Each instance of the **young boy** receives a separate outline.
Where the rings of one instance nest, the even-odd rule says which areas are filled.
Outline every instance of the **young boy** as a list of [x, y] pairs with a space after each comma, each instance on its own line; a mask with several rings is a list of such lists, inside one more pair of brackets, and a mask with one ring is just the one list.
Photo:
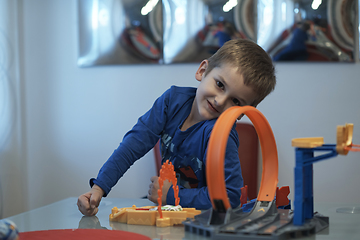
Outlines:
[[[206, 179], [205, 172], [207, 145], [213, 127], [220, 114], [230, 107], [250, 105], [256, 107], [274, 88], [276, 83], [275, 72], [271, 59], [263, 49], [253, 42], [248, 40], [232, 40], [227, 42], [211, 57], [207, 60], [202, 61], [194, 77], [200, 82], [198, 88], [179, 87], [173, 86], [157, 99], [151, 109], [140, 118], [135, 126], [127, 133], [119, 146], [100, 170], [97, 179], [90, 179], [91, 190], [78, 198], [78, 208], [85, 215], [95, 215], [102, 197], [106, 196], [112, 188], [132, 164], [152, 149], [160, 138], [161, 144], [161, 151], [163, 162], [169, 159], [173, 164], [178, 178], [180, 205], [184, 207], [194, 207], [198, 209], [209, 209], [211, 205], [206, 184]], [[240, 164], [238, 156], [238, 137], [234, 124], [228, 140], [225, 159], [225, 178], [228, 197], [233, 208], [237, 207], [240, 202], [240, 189], [243, 185]], [[162, 204], [175, 204], [174, 193], [170, 182], [165, 181], [163, 188]], [[154, 175], [151, 179], [147, 198], [157, 204], [158, 177]]]

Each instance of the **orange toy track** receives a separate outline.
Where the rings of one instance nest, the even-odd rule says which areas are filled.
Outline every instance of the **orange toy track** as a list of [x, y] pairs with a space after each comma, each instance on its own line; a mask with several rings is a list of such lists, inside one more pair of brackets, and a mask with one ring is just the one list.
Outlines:
[[249, 106], [240, 107], [236, 106], [228, 109], [220, 115], [214, 126], [209, 140], [207, 156], [207, 164], [206, 168], [207, 182], [209, 194], [214, 209], [221, 211], [227, 210], [231, 207], [226, 190], [224, 172], [224, 160], [228, 138], [231, 130], [236, 120], [241, 114], [245, 114], [250, 119], [254, 126], [259, 137], [262, 152], [263, 162], [263, 168], [260, 188], [257, 199], [259, 201], [266, 201], [270, 202], [274, 200], [278, 181], [278, 159], [276, 143], [271, 127], [263, 114], [256, 108]]

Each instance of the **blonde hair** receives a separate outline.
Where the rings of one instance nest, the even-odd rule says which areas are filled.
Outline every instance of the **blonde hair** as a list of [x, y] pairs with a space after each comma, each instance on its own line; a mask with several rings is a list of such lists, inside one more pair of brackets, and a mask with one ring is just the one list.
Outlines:
[[205, 75], [215, 68], [220, 67], [224, 64], [230, 64], [234, 67], [237, 67], [239, 72], [243, 77], [245, 85], [252, 87], [258, 97], [252, 105], [255, 106], [261, 102], [264, 98], [274, 90], [276, 84], [275, 69], [272, 61], [269, 55], [258, 45], [250, 40], [238, 39], [228, 41], [213, 55], [208, 60], [208, 66], [205, 72]]

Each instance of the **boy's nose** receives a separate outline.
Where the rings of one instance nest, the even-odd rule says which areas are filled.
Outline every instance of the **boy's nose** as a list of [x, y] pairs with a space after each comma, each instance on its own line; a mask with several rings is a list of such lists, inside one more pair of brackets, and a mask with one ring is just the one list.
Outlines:
[[223, 106], [225, 104], [226, 100], [226, 96], [224, 95], [219, 95], [215, 97], [214, 101], [217, 106]]

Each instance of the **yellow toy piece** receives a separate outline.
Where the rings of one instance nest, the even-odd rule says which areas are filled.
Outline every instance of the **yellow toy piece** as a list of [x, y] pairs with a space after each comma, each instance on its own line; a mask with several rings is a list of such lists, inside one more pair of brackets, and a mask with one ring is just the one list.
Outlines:
[[[134, 205], [131, 207], [125, 208], [121, 208], [113, 207], [108, 220], [117, 222], [138, 225], [155, 225], [158, 227], [166, 227], [180, 224], [188, 218], [194, 218], [194, 216], [199, 214], [202, 212], [193, 208], [181, 208], [179, 205], [180, 200], [178, 196], [179, 189], [177, 185], [177, 181], [176, 177], [172, 163], [167, 160], [162, 166], [160, 173], [159, 180], [158, 201], [159, 207], [147, 206], [138, 208]], [[163, 183], [166, 179], [172, 182], [174, 191], [176, 210], [163, 211], [161, 206], [162, 190]]]
[[306, 148], [312, 148], [322, 146], [324, 143], [324, 138], [322, 137], [313, 137], [311, 138], [300, 138], [292, 139], [292, 145], [293, 147]]
[[352, 145], [353, 131], [353, 124], [347, 124], [344, 126], [337, 126], [337, 139], [336, 150], [339, 154], [346, 155], [347, 155], [349, 151], [349, 147], [350, 149]]
[[158, 227], [164, 227], [182, 224], [187, 218], [194, 218], [194, 216], [199, 214], [202, 212], [193, 208], [182, 208], [182, 211], [162, 211], [163, 218], [160, 218], [160, 213], [156, 210], [157, 206], [146, 206], [138, 208], [134, 205], [132, 207], [124, 208], [120, 208], [114, 207], [109, 217], [110, 221], [130, 224], [137, 225], [155, 225]]
[[[341, 125], [337, 126], [337, 138], [336, 149], [337, 153], [343, 155], [347, 155], [349, 151], [360, 151], [360, 145], [356, 145], [352, 143], [353, 135], [353, 131], [354, 125], [351, 123], [343, 125]], [[293, 147], [304, 148], [312, 148], [319, 147], [323, 145], [324, 145], [324, 141], [323, 137], [315, 137], [311, 138], [300, 138], [292, 139], [292, 145]]]

